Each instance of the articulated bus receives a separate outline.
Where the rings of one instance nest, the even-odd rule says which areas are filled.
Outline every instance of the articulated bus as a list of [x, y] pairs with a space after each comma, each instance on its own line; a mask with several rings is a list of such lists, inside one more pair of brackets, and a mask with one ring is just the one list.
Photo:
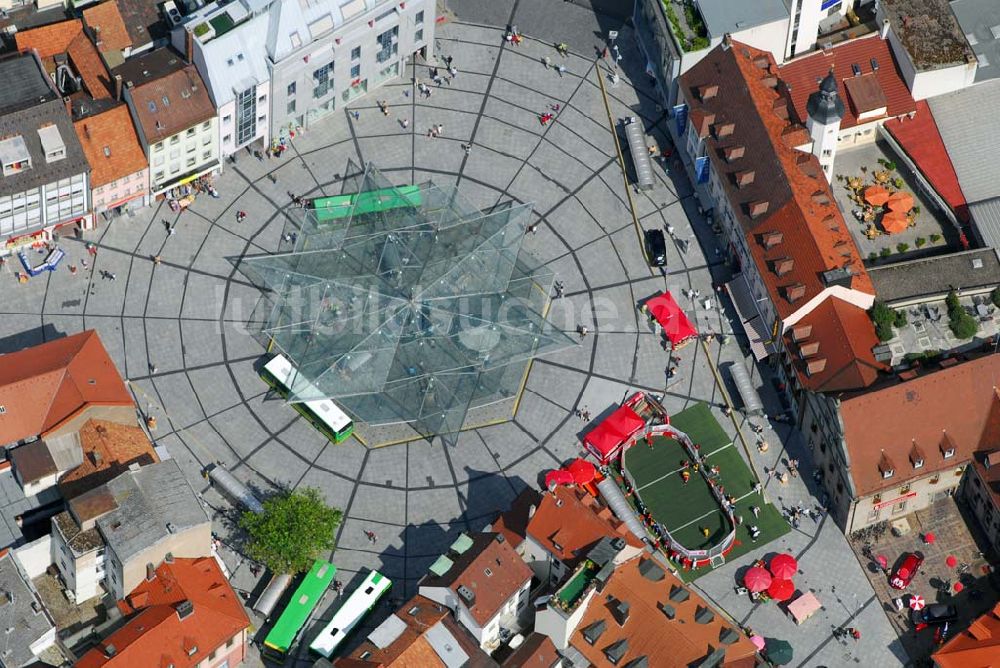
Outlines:
[[[322, 433], [335, 443], [341, 443], [353, 433], [354, 423], [334, 402], [328, 399], [322, 399], [300, 402], [293, 402], [291, 405]], [[292, 384], [298, 390], [310, 394], [319, 392], [304, 376], [300, 375], [290, 361], [281, 354], [276, 354], [263, 368], [262, 377], [268, 384], [276, 389], [286, 398], [291, 394]]]
[[288, 652], [334, 578], [336, 567], [328, 561], [316, 560], [310, 570], [296, 589], [290, 601], [264, 640], [263, 657], [280, 664], [284, 661]]
[[371, 571], [363, 582], [340, 607], [328, 624], [310, 645], [310, 651], [329, 659], [350, 633], [366, 616], [384, 594], [390, 589], [392, 584], [389, 579], [376, 571]]
[[315, 212], [316, 221], [321, 223], [348, 217], [353, 214], [364, 214], [380, 212], [400, 207], [417, 206], [421, 205], [420, 187], [411, 185], [388, 189], [383, 189], [347, 195], [315, 198], [307, 207]]

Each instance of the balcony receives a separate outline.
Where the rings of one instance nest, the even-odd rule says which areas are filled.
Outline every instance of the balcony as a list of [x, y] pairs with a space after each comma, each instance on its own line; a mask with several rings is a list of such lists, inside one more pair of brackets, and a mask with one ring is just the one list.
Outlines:
[[551, 606], [565, 615], [571, 615], [585, 598], [587, 594], [595, 586], [594, 581], [598, 572], [598, 567], [595, 562], [587, 560], [577, 568], [577, 569], [564, 585], [557, 590], [550, 601]]
[[683, 52], [691, 52], [706, 49], [710, 46], [706, 28], [696, 6], [692, 3], [686, 3], [675, 0], [662, 0], [665, 12], [676, 42]]

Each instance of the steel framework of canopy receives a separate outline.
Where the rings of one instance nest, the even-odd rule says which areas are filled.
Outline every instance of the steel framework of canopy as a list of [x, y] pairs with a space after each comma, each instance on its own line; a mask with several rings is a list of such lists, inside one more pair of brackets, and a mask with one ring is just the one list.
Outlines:
[[[301, 211], [301, 229], [293, 252], [241, 258], [239, 270], [268, 292], [270, 310], [261, 330], [312, 384], [306, 393], [288, 397], [293, 402], [332, 398], [358, 420], [370, 424], [408, 423], [426, 438], [441, 435], [447, 442], [462, 428], [469, 410], [507, 399], [518, 393], [526, 367], [534, 356], [574, 345], [574, 341], [545, 318], [554, 274], [521, 249], [532, 205], [500, 204], [486, 213], [471, 205], [456, 188], [439, 186], [429, 181], [403, 195], [371, 164], [343, 182], [342, 192], [364, 204], [333, 220], [323, 220], [309, 209]], [[385, 207], [372, 206], [373, 198], [385, 201]]]

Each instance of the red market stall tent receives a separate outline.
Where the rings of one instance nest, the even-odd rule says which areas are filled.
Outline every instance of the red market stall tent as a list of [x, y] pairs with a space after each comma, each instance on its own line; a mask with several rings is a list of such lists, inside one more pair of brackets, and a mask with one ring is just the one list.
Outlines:
[[611, 460], [625, 444], [646, 427], [645, 421], [626, 403], [617, 409], [600, 423], [597, 427], [586, 435], [583, 440], [585, 446], [600, 462], [605, 463]]
[[678, 349], [698, 335], [694, 326], [669, 292], [664, 292], [646, 301], [643, 308], [660, 326], [674, 349]]

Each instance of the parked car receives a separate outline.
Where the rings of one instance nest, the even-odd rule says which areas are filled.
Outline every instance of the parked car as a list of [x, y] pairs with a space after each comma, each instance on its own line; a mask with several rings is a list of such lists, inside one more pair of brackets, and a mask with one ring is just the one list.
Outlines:
[[666, 244], [663, 230], [655, 229], [645, 231], [645, 244], [649, 259], [653, 266], [661, 267], [665, 267], [667, 263], [666, 256]]
[[920, 610], [915, 610], [911, 611], [911, 621], [916, 625], [920, 624], [937, 625], [954, 622], [958, 619], [957, 607], [951, 604], [931, 604]]
[[889, 582], [890, 586], [896, 589], [904, 589], [909, 586], [913, 578], [924, 561], [924, 557], [922, 553], [918, 552], [908, 554], [900, 565], [894, 572], [891, 577]]

